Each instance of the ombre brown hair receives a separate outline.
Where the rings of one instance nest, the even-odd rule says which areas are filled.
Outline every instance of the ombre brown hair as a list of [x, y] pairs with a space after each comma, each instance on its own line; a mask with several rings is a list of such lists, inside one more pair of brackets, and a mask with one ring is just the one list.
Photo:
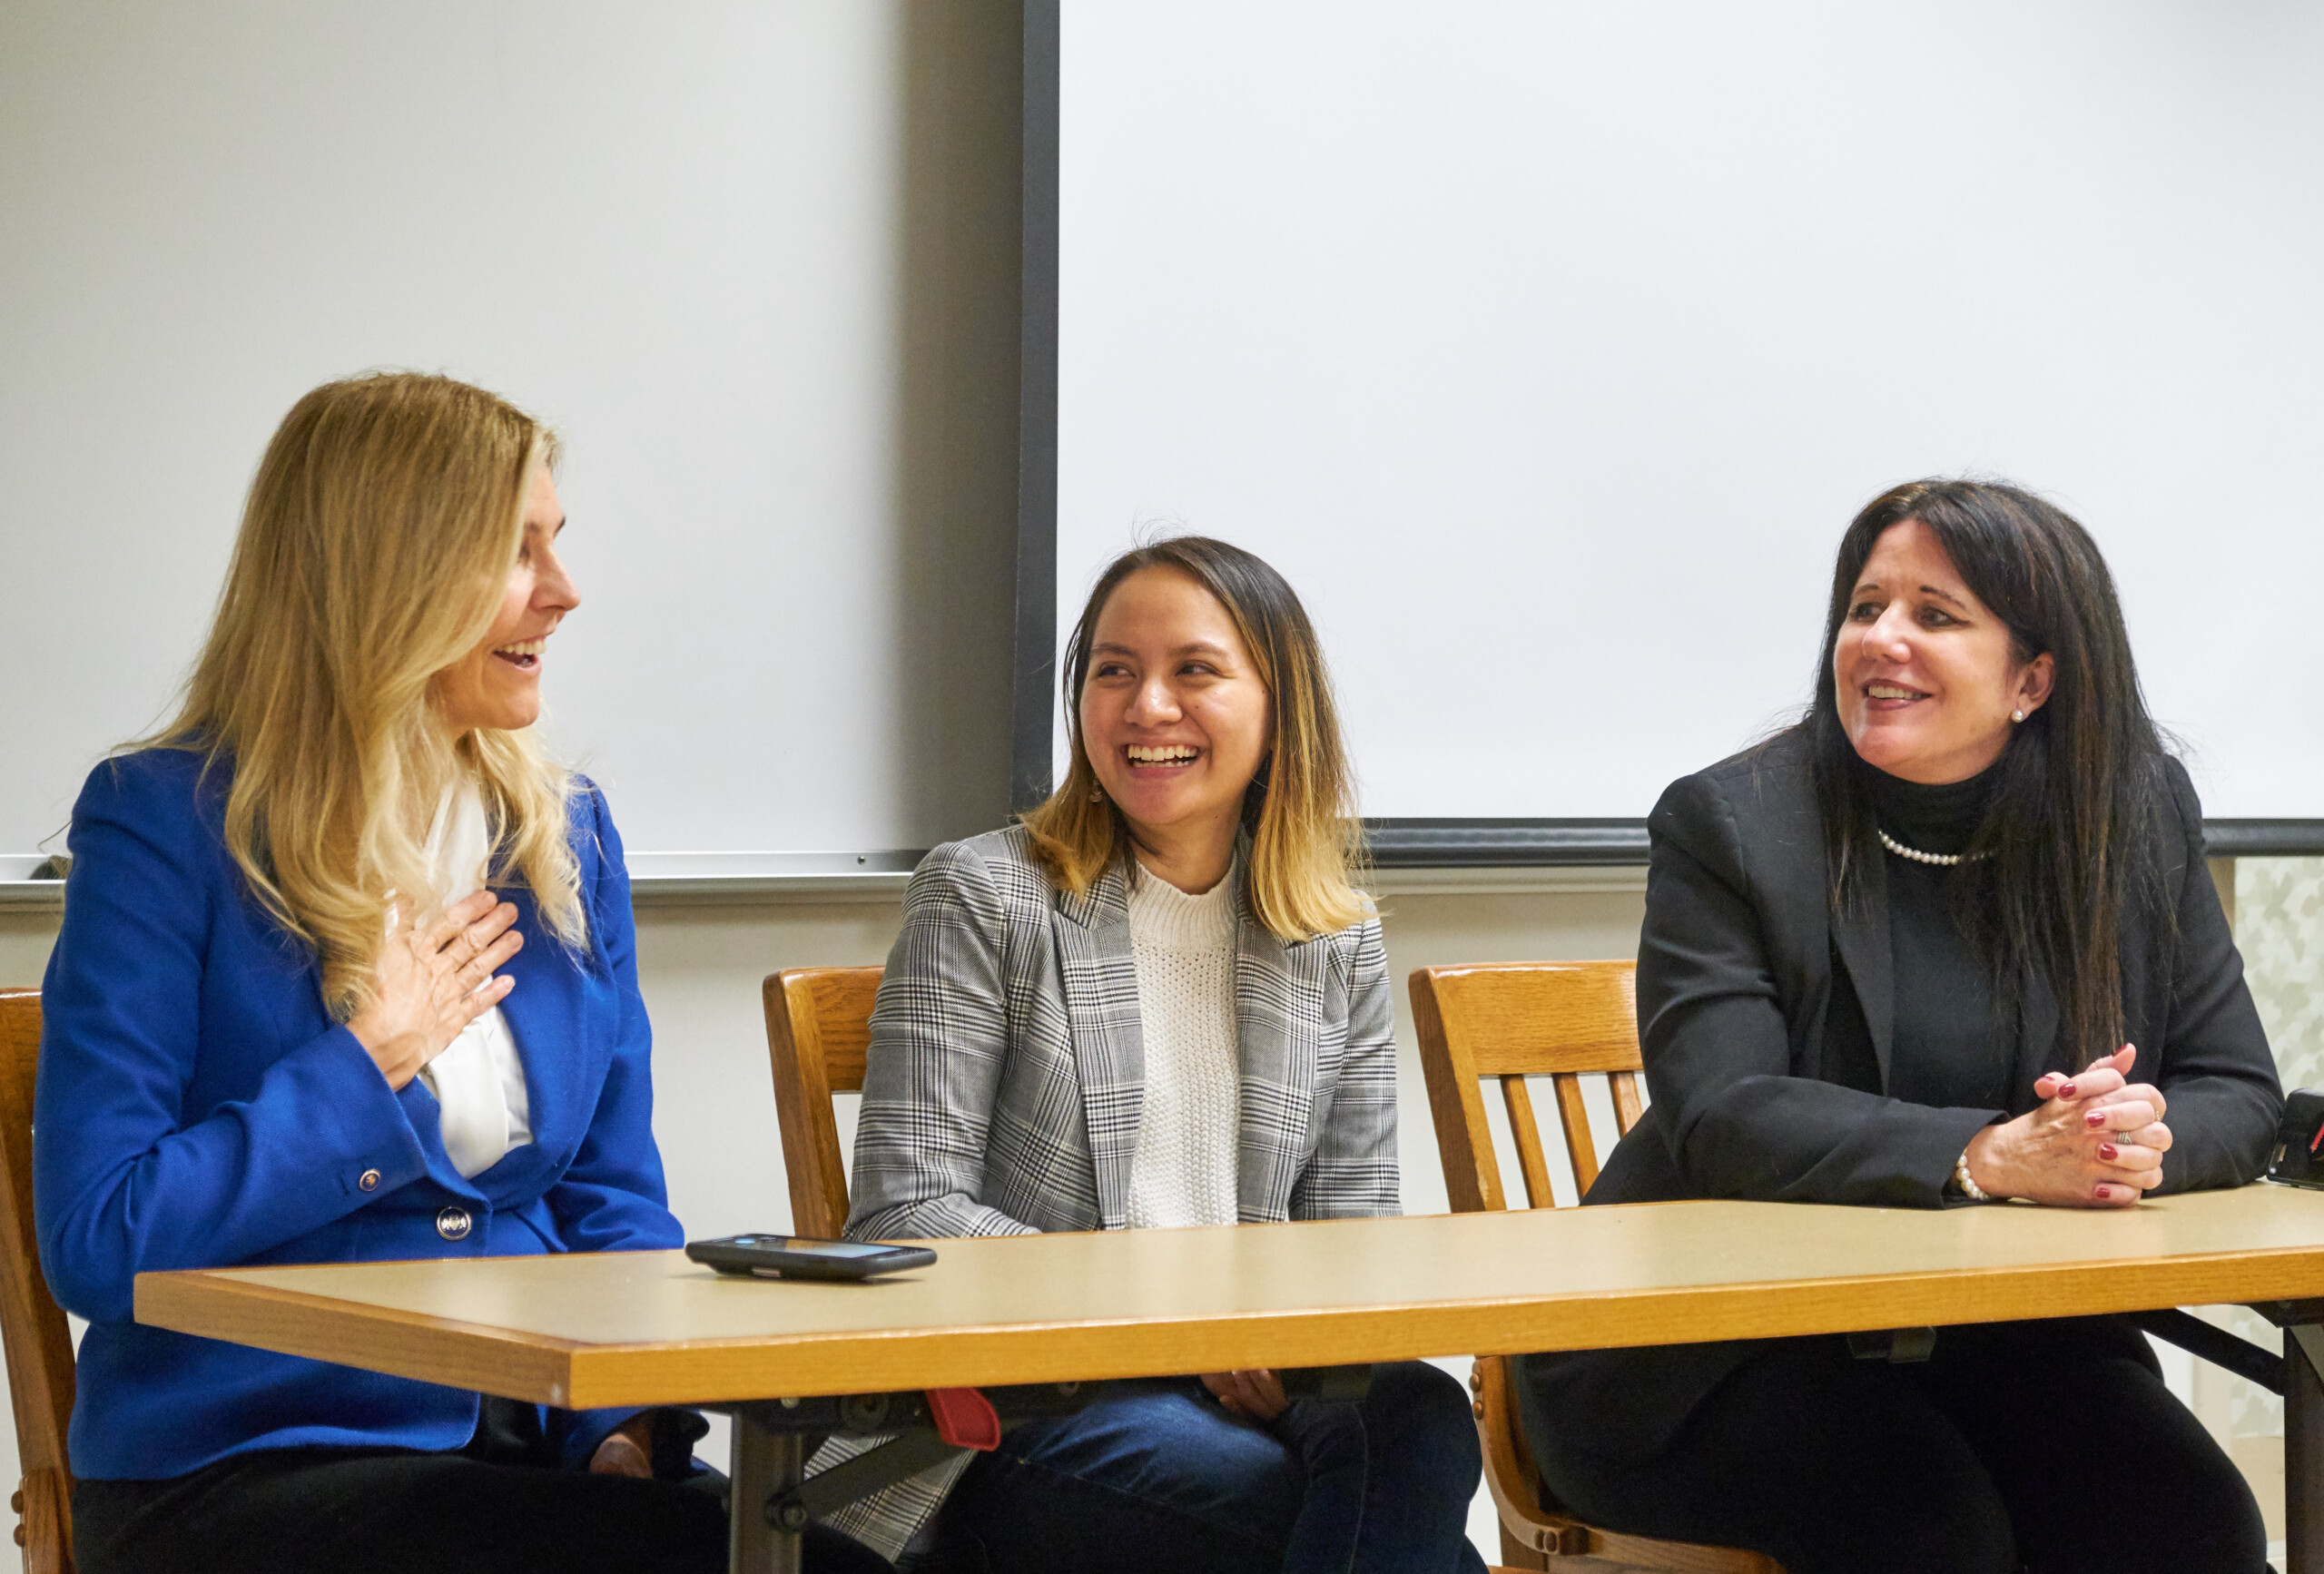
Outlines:
[[456, 741], [438, 712], [443, 674], [487, 635], [517, 560], [532, 471], [557, 457], [555, 436], [506, 399], [448, 377], [379, 372], [326, 384], [303, 397], [281, 421], [255, 474], [210, 635], [172, 721], [138, 746], [189, 749], [231, 771], [223, 838], [259, 904], [318, 953], [326, 1002], [344, 1018], [366, 1004], [392, 909], [409, 920], [440, 904], [424, 841], [445, 792], [464, 772], [478, 781], [494, 839], [496, 878], [509, 873], [531, 889], [547, 928], [569, 945], [586, 938], [576, 860], [566, 840], [570, 775], [543, 755], [532, 733], [475, 729]]
[[1326, 666], [1313, 625], [1295, 592], [1274, 568], [1248, 551], [1213, 538], [1181, 536], [1138, 547], [1116, 558], [1099, 576], [1069, 637], [1061, 679], [1071, 757], [1064, 781], [1043, 804], [1021, 816], [1039, 861], [1055, 882], [1078, 894], [1108, 868], [1131, 858], [1131, 831], [1118, 809], [1100, 793], [1081, 732], [1079, 713], [1098, 621], [1112, 594], [1133, 575], [1157, 568], [1182, 573], [1207, 589], [1230, 615], [1271, 697], [1272, 739], [1244, 799], [1241, 823], [1250, 844], [1244, 870], [1244, 895], [1255, 918], [1279, 939], [1295, 942], [1338, 931], [1367, 916], [1367, 902], [1355, 888], [1361, 856], [1361, 825], [1354, 813], [1354, 785]]

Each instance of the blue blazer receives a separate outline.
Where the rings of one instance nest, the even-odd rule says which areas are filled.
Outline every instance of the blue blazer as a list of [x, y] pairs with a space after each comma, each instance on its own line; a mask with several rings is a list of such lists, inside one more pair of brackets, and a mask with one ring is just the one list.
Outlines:
[[[468, 1442], [479, 1415], [475, 1393], [135, 1325], [132, 1280], [141, 1271], [239, 1264], [325, 1263], [674, 1247], [681, 1243], [651, 1128], [650, 1031], [636, 982], [629, 889], [619, 841], [599, 792], [585, 782], [571, 806], [571, 833], [590, 930], [578, 955], [546, 932], [528, 890], [510, 890], [526, 943], [505, 969], [516, 981], [501, 1008], [523, 1054], [534, 1138], [473, 1179], [462, 1179], [445, 1155], [436, 1099], [418, 1078], [393, 1092], [362, 1047], [327, 1010], [312, 951], [264, 916], [222, 841], [230, 764], [158, 749], [110, 761], [93, 772], [74, 812], [64, 920], [44, 982], [44, 1028], [34, 1121], [34, 1193], [41, 1259], [53, 1293], [91, 1324], [81, 1348], [69, 1452], [75, 1475], [100, 1480], [173, 1478], [241, 1451], [309, 1444], [451, 1450]], [[628, 1411], [547, 1414], [576, 1465]], [[438, 1231], [441, 1210], [465, 1213], [471, 1226], [456, 1240]]]

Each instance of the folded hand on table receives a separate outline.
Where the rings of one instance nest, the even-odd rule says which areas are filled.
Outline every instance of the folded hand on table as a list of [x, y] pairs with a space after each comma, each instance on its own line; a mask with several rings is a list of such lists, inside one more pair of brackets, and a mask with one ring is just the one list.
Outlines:
[[2172, 1140], [2163, 1119], [2167, 1103], [2158, 1087], [2128, 1079], [2137, 1056], [2133, 1046], [2127, 1046], [2071, 1076], [2050, 1072], [2036, 1081], [2034, 1091], [2045, 1101], [2037, 1108], [2004, 1124], [1986, 1127], [1969, 1142], [1966, 1157], [1971, 1178], [1994, 1197], [2016, 1197], [2055, 1205], [2126, 1206], [2161, 1183], [2162, 1159]]

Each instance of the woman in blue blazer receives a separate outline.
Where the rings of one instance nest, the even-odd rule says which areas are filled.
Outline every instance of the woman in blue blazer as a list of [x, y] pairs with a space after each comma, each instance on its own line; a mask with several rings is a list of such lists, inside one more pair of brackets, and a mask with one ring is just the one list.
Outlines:
[[[451, 379], [393, 374], [325, 385], [290, 411], [259, 469], [214, 627], [178, 719], [153, 740], [96, 768], [74, 809], [65, 920], [48, 969], [35, 1122], [35, 1195], [43, 1266], [62, 1303], [87, 1319], [71, 1434], [76, 1549], [83, 1574], [248, 1567], [288, 1570], [723, 1569], [726, 1523], [714, 1494], [683, 1483], [700, 1420], [679, 1412], [556, 1412], [136, 1325], [133, 1277], [154, 1269], [659, 1248], [680, 1244], [651, 1127], [650, 1032], [639, 994], [623, 849], [598, 790], [545, 760], [531, 737], [546, 640], [579, 598], [558, 557], [553, 438], [504, 400]], [[810, 1547], [818, 1569], [885, 1565], [825, 1531]]]

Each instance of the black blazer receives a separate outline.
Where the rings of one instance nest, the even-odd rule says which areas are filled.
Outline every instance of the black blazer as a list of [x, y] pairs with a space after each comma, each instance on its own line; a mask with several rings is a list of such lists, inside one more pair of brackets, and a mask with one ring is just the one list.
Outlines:
[[[2053, 994], [2038, 977], [2024, 986], [2009, 1109], [1939, 1109], [1886, 1097], [1894, 1011], [1885, 859], [1866, 863], [1864, 900], [1834, 921], [1821, 824], [1805, 738], [1792, 733], [1671, 784], [1649, 819], [1652, 854], [1637, 979], [1643, 1055], [1651, 1103], [1646, 1116], [1611, 1154], [1586, 1204], [1713, 1197], [1896, 1206], [1940, 1206], [1955, 1160], [1978, 1128], [2035, 1107], [2032, 1083], [2046, 1070], [2072, 1070]], [[2164, 1166], [2163, 1192], [2240, 1185], [2260, 1176], [2282, 1103], [2273, 1061], [2201, 851], [2201, 806], [2182, 767], [2167, 763], [2173, 808], [2146, 850], [2175, 906], [2175, 924], [2125, 915], [2122, 967], [2126, 1038], [2141, 1050], [2135, 1076], [2165, 1090], [2174, 1143]], [[1600, 1454], [1646, 1458], [1667, 1445], [1695, 1404], [1758, 1343], [1735, 1343], [1524, 1358], [1531, 1410]]]

